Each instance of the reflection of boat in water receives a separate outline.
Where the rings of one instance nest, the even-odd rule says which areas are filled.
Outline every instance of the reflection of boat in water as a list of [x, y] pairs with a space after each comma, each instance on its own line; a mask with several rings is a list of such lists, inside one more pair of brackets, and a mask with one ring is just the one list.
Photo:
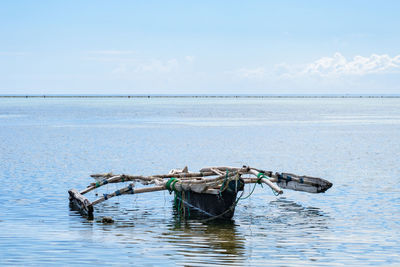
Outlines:
[[[92, 183], [85, 189], [80, 192], [74, 189], [69, 190], [70, 200], [71, 207], [79, 211], [90, 219], [93, 219], [93, 206], [116, 196], [128, 194], [135, 194], [166, 190], [174, 193], [177, 207], [179, 211], [186, 215], [186, 211], [211, 219], [230, 219], [233, 217], [236, 205], [242, 196], [237, 197], [237, 193], [243, 190], [245, 184], [267, 184], [277, 195], [283, 193], [282, 188], [313, 193], [320, 193], [324, 192], [330, 188], [333, 184], [323, 179], [307, 176], [299, 176], [294, 174], [282, 173], [274, 173], [246, 166], [240, 168], [232, 167], [215, 167], [203, 168], [199, 172], [195, 173], [188, 172], [187, 166], [180, 170], [172, 170], [169, 174], [146, 176], [130, 175], [96, 174], [91, 176], [97, 180]], [[83, 195], [104, 185], [111, 183], [123, 183], [125, 182], [133, 182], [128, 186], [111, 193], [106, 193], [95, 201], [91, 202]], [[135, 182], [139, 182], [144, 185], [153, 185], [149, 187], [135, 188]], [[254, 177], [243, 177], [246, 174]]]
[[[219, 265], [223, 264], [238, 265], [243, 265], [246, 258], [246, 253], [245, 249], [246, 238], [238, 232], [237, 225], [234, 220], [227, 220], [223, 221], [219, 220], [200, 223], [196, 220], [190, 220], [182, 221], [180, 216], [176, 215], [173, 222], [161, 236], [163, 240], [178, 248], [179, 254], [184, 255], [184, 262], [181, 262], [182, 265], [196, 266], [201, 265], [206, 255], [208, 265], [213, 264]], [[203, 255], [202, 259], [197, 255]]]

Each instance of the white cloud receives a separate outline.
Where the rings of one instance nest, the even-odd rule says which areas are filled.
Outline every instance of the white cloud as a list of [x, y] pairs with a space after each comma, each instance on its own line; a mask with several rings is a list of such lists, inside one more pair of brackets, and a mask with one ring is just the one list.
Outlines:
[[128, 68], [126, 64], [120, 64], [119, 66], [112, 70], [112, 73], [115, 74], [124, 74], [128, 73]]
[[158, 60], [152, 60], [149, 62], [144, 63], [140, 64], [135, 68], [134, 72], [154, 72], [165, 73], [170, 72], [178, 67], [178, 61], [175, 59], [171, 59], [166, 61]]
[[292, 65], [285, 63], [276, 64], [272, 69], [262, 66], [251, 68], [242, 68], [233, 72], [237, 77], [252, 80], [261, 80], [269, 77], [282, 78], [291, 78], [313, 76], [328, 77], [351, 76], [361, 76], [371, 74], [379, 74], [400, 72], [400, 55], [393, 57], [391, 57], [385, 54], [381, 55], [373, 54], [369, 57], [365, 57], [358, 55], [349, 60], [340, 53], [336, 52], [332, 57], [323, 57], [310, 63], [297, 65]]
[[387, 55], [381, 55], [373, 54], [369, 57], [365, 57], [357, 55], [351, 60], [347, 60], [343, 55], [339, 53], [335, 53], [333, 57], [324, 57], [306, 65], [306, 67], [302, 70], [300, 74], [306, 75], [307, 74], [313, 74], [322, 76], [341, 75], [363, 75], [379, 73], [384, 73], [398, 71], [400, 70], [400, 55], [393, 58]]
[[192, 63], [195, 59], [195, 57], [193, 56], [185, 56], [185, 60], [190, 63]]
[[268, 75], [268, 70], [264, 67], [258, 67], [256, 68], [242, 68], [236, 71], [235, 70], [236, 75], [240, 77], [241, 78], [251, 79], [258, 80], [262, 79]]

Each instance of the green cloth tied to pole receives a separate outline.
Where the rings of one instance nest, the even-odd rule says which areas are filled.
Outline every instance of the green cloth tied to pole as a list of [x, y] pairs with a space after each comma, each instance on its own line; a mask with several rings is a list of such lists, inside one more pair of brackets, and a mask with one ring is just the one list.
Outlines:
[[[264, 174], [260, 172], [257, 174], [258, 181], [257, 179], [257, 183], [260, 184], [261, 184], [262, 187], [261, 179], [264, 178], [269, 179], [269, 177], [268, 177]], [[275, 196], [278, 196], [279, 194], [279, 193], [275, 191], [275, 190], [271, 188], [272, 191]]]
[[260, 172], [259, 174], [258, 172], [257, 179], [258, 177], [257, 183], [261, 185], [261, 187], [263, 187], [262, 184], [261, 179], [264, 178], [268, 179], [268, 177], [264, 175], [264, 174]]

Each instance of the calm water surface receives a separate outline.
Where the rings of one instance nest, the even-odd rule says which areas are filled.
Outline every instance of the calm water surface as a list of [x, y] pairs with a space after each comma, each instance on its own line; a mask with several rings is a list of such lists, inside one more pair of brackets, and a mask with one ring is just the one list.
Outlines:
[[[3, 99], [0, 104], [0, 265], [90, 264], [137, 265], [277, 265], [387, 265], [400, 266], [400, 99], [282, 99], [278, 98], [258, 99], [153, 99]], [[310, 194], [286, 190], [282, 196], [276, 198], [268, 188], [259, 187], [251, 197], [239, 203], [233, 220], [225, 223], [203, 222], [192, 220], [183, 221], [173, 214], [172, 203], [173, 197], [166, 192], [161, 192], [117, 197], [95, 207], [95, 221], [88, 221], [69, 209], [67, 191], [71, 188], [82, 189], [92, 181], [89, 174], [107, 172], [149, 175], [188, 165], [192, 172], [209, 165], [229, 165], [240, 166], [244, 164], [274, 171], [297, 173], [326, 178], [335, 185], [324, 194]], [[116, 223], [108, 225], [101, 223], [102, 216], [112, 216]], [[105, 191], [115, 191], [118, 187], [114, 184], [105, 186]], [[91, 200], [97, 198], [94, 194], [88, 194]]]

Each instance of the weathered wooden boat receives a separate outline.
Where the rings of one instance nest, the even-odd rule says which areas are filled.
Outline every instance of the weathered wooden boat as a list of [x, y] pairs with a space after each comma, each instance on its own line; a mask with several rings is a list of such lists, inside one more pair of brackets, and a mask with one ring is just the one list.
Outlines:
[[[165, 190], [175, 194], [175, 207], [181, 216], [186, 217], [188, 213], [193, 217], [201, 217], [206, 220], [221, 219], [231, 219], [234, 214], [236, 205], [243, 196], [244, 188], [246, 184], [265, 184], [269, 186], [276, 195], [283, 194], [282, 188], [313, 193], [322, 193], [329, 189], [332, 185], [329, 181], [319, 178], [307, 176], [300, 176], [293, 174], [267, 171], [246, 166], [240, 168], [232, 167], [210, 167], [201, 169], [199, 172], [189, 172], [187, 168], [181, 169], [173, 169], [168, 174], [145, 176], [119, 174], [115, 175], [110, 173], [104, 174], [95, 174], [91, 175], [95, 180], [85, 189], [81, 191], [74, 189], [68, 190], [71, 209], [78, 211], [89, 219], [93, 219], [94, 215], [94, 206], [116, 196], [131, 194], [137, 194]], [[89, 192], [107, 184], [116, 183], [124, 183], [131, 182], [128, 186], [122, 188], [111, 193], [106, 193], [101, 197], [92, 202], [83, 195]], [[146, 187], [135, 188], [136, 183], [140, 183]]]
[[191, 218], [210, 219], [231, 219], [234, 214], [237, 201], [237, 194], [244, 189], [244, 180], [240, 178], [237, 181], [233, 180], [229, 181], [225, 189], [221, 191], [217, 190], [213, 192], [203, 193], [194, 192], [190, 190], [185, 190], [181, 192], [175, 192], [176, 201], [175, 206], [178, 212], [187, 217], [188, 213]]

